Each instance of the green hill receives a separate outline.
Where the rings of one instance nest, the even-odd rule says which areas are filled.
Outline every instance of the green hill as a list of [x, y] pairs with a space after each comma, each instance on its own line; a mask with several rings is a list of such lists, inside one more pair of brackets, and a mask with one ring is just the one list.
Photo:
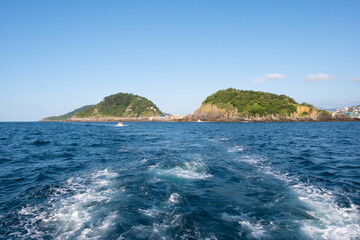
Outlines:
[[93, 117], [147, 117], [160, 116], [163, 114], [156, 105], [151, 101], [143, 97], [127, 93], [119, 93], [105, 97], [103, 101], [94, 106], [93, 106], [75, 114], [74, 117], [78, 118]]
[[280, 95], [257, 91], [238, 90], [233, 88], [218, 91], [205, 99], [201, 106], [191, 115], [184, 120], [189, 121], [196, 121], [200, 120], [205, 121], [254, 121], [271, 122], [294, 121], [347, 121], [350, 119], [344, 115], [337, 114], [333, 115], [326, 111], [315, 108], [313, 105], [305, 103], [299, 104], [293, 99], [285, 95]]
[[236, 110], [238, 114], [245, 114], [253, 116], [258, 115], [262, 116], [270, 114], [274, 115], [279, 114], [279, 115], [288, 116], [297, 111], [297, 102], [293, 99], [287, 96], [283, 95], [278, 95], [270, 93], [261, 92], [257, 91], [252, 91], [238, 90], [231, 88], [219, 91], [206, 98], [203, 104], [210, 104], [215, 106], [219, 108], [231, 111]]
[[84, 106], [80, 108], [76, 109], [73, 111], [63, 115], [48, 117], [43, 119], [43, 121], [58, 121], [65, 120], [72, 117], [77, 113], [87, 109], [94, 106], [95, 105], [88, 105]]

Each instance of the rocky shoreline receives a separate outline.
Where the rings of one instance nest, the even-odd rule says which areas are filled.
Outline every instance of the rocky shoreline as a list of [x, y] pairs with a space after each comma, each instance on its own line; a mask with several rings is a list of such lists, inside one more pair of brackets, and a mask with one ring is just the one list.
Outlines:
[[[344, 114], [334, 112], [332, 113], [314, 108], [310, 109], [309, 107], [303, 106], [297, 107], [297, 111], [288, 116], [280, 115], [279, 114], [273, 115], [268, 114], [264, 116], [257, 115], [253, 116], [244, 114], [240, 114], [235, 110], [228, 110], [222, 109], [210, 104], [204, 104], [192, 114], [186, 116], [182, 115], [170, 115], [163, 117], [159, 116], [151, 117], [99, 117], [99, 116], [79, 118], [80, 117], [74, 117], [59, 121], [57, 122], [135, 122], [193, 122], [264, 122], [311, 122], [334, 121], [360, 121], [360, 119], [350, 117]], [[55, 121], [51, 120], [43, 119], [42, 121]]]
[[154, 117], [97, 117], [77, 118], [73, 117], [65, 120], [52, 120], [44, 119], [40, 121], [44, 122], [121, 122], [119, 121], [126, 122], [152, 122], [150, 121], [159, 122], [178, 122], [185, 118], [185, 116], [180, 115], [176, 115], [174, 116], [170, 116], [162, 117], [158, 116]]
[[277, 118], [273, 116], [266, 116], [268, 117], [247, 118], [221, 118], [217, 119], [205, 118], [199, 118], [198, 120], [194, 120], [197, 118], [186, 118], [178, 122], [199, 122], [199, 120], [202, 122], [245, 122], [249, 123], [262, 122], [327, 122], [346, 121], [352, 122], [356, 121], [360, 121], [360, 119], [354, 119], [350, 118], [350, 119], [346, 118], [342, 119], [343, 118], [333, 119], [323, 119], [317, 120], [307, 117], [301, 118], [291, 118], [283, 117]]
[[296, 112], [295, 112], [289, 116], [278, 115], [270, 115], [270, 114], [263, 116], [255, 115], [257, 116], [252, 116], [244, 114], [238, 114], [236, 110], [231, 111], [217, 108], [216, 106], [209, 104], [205, 104], [195, 111], [194, 114], [186, 116], [182, 121], [186, 121], [190, 122], [194, 121], [213, 122], [310, 122], [333, 121], [360, 121], [359, 119], [352, 118], [344, 114], [332, 113], [317, 109], [313, 111], [305, 116], [302, 116], [303, 113], [309, 111], [309, 109], [303, 106], [298, 108]]
[[58, 121], [40, 120], [43, 122], [121, 122], [119, 121], [126, 122], [246, 122], [250, 123], [255, 122], [314, 122], [337, 121], [360, 121], [360, 119], [352, 118], [345, 115], [339, 114], [334, 115], [329, 117], [328, 115], [320, 114], [315, 117], [308, 116], [304, 117], [298, 116], [297, 114], [293, 114], [290, 116], [271, 115], [263, 116], [230, 116], [207, 115], [191, 114], [193, 115], [170, 117], [147, 117], [125, 118], [98, 117], [82, 118], [72, 118], [65, 120]]

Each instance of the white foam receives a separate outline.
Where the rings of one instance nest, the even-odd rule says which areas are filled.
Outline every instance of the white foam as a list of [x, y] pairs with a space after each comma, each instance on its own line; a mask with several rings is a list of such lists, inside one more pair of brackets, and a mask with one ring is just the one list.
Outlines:
[[263, 226], [259, 223], [257, 223], [253, 224], [248, 221], [239, 221], [239, 224], [243, 227], [247, 229], [247, 230], [251, 232], [250, 235], [256, 239], [261, 239], [268, 238], [269, 236], [267, 232], [267, 231], [264, 230]]
[[111, 171], [107, 168], [108, 169], [101, 170], [95, 173], [91, 174], [91, 178], [96, 179], [100, 178], [98, 177], [113, 178], [118, 176], [118, 174], [116, 173]]
[[350, 204], [348, 207], [339, 207], [336, 201], [336, 199], [333, 192], [316, 188], [310, 185], [309, 186], [303, 185], [296, 185], [291, 187], [299, 194], [298, 198], [312, 208], [306, 212], [315, 219], [303, 221], [301, 229], [304, 233], [313, 238], [330, 239], [360, 239], [360, 216], [358, 207], [349, 200]]
[[147, 158], [143, 158], [139, 161], [142, 163], [145, 163], [149, 160]]
[[[231, 215], [227, 213], [222, 213], [221, 218], [223, 220], [229, 222], [237, 222], [242, 228], [244, 230], [248, 233], [249, 233], [252, 238], [259, 239], [263, 239], [270, 238], [270, 237], [269, 233], [265, 230], [263, 225], [259, 222], [257, 222], [253, 219], [250, 218], [246, 215]], [[270, 224], [272, 229], [275, 226], [272, 226], [272, 221]], [[238, 234], [241, 235], [241, 233]]]
[[156, 163], [156, 164], [149, 166], [148, 169], [151, 170], [157, 168], [159, 165], [159, 163]]
[[[69, 178], [64, 187], [54, 189], [54, 194], [50, 196], [46, 204], [31, 206], [27, 206], [21, 209], [18, 213], [25, 217], [24, 227], [28, 232], [24, 235], [18, 235], [19, 238], [34, 238], [41, 239], [43, 235], [49, 235], [54, 239], [67, 239], [72, 238], [82, 239], [97, 238], [113, 226], [113, 220], [118, 216], [116, 212], [107, 213], [102, 206], [112, 200], [114, 194], [120, 192], [112, 187], [113, 181], [117, 174], [107, 169], [96, 172], [85, 178]], [[50, 232], [41, 232], [39, 229], [39, 224], [26, 224], [29, 220], [34, 223], [39, 221], [41, 229], [51, 229]], [[126, 190], [124, 188], [120, 188], [121, 192]]]
[[210, 139], [207, 141], [214, 142], [225, 141], [229, 141], [229, 138], [227, 138], [223, 137], [225, 138], [220, 138]]
[[169, 202], [174, 203], [176, 204], [180, 202], [180, 195], [178, 193], [174, 193], [172, 194], [171, 194], [169, 198]]
[[178, 178], [187, 179], [204, 179], [212, 177], [212, 175], [207, 173], [207, 169], [204, 164], [204, 163], [198, 161], [194, 161], [192, 162], [185, 162], [183, 166], [181, 167], [177, 166], [174, 168], [163, 170], [158, 171], [158, 174], [163, 175], [173, 176]]
[[261, 163], [262, 159], [260, 158], [255, 157], [246, 155], [247, 156], [243, 156], [240, 160], [239, 158], [239, 161], [248, 163], [253, 165], [257, 165]]
[[151, 218], [152, 223], [145, 225], [140, 225], [134, 226], [130, 229], [120, 235], [118, 239], [171, 239], [168, 230], [176, 227], [181, 225], [181, 221], [182, 215], [178, 214], [174, 214], [173, 210], [166, 207], [167, 205], [162, 205], [162, 207], [154, 205], [151, 209], [138, 209], [141, 213]]
[[108, 215], [102, 220], [102, 224], [97, 228], [105, 231], [111, 227], [114, 226], [114, 221], [118, 215], [118, 213], [117, 212], [113, 212]]
[[228, 152], [241, 152], [245, 150], [244, 146], [240, 145], [236, 145], [236, 146], [228, 148]]
[[199, 173], [191, 170], [183, 169], [179, 167], [175, 167], [175, 168], [163, 171], [163, 173], [161, 174], [167, 175], [171, 175], [179, 178], [190, 179], [205, 179], [211, 177], [211, 175], [209, 174], [204, 173], [200, 172]]
[[230, 139], [228, 138], [221, 138], [218, 140], [223, 141], [228, 141]]
[[360, 239], [360, 214], [359, 207], [354, 204], [348, 198], [349, 207], [342, 207], [337, 204], [337, 198], [335, 192], [313, 186], [308, 182], [303, 184], [298, 178], [274, 169], [269, 165], [263, 164], [264, 160], [263, 158], [255, 156], [248, 156], [240, 160], [256, 166], [265, 173], [273, 176], [289, 185], [290, 189], [294, 191], [297, 195], [299, 200], [303, 202], [310, 209], [306, 212], [314, 219], [307, 219], [302, 221], [301, 225], [301, 229], [308, 237], [315, 239]]
[[161, 211], [159, 210], [155, 207], [154, 207], [150, 209], [139, 209], [140, 212], [147, 216], [151, 217], [155, 217], [159, 215], [160, 213], [161, 215]]
[[231, 215], [227, 213], [222, 213], [221, 217], [222, 219], [223, 220], [229, 222], [237, 222], [244, 219], [243, 218], [243, 217], [236, 215]]
[[312, 219], [303, 220], [301, 230], [310, 237], [316, 239], [360, 239], [360, 216], [359, 207], [354, 204], [347, 198], [350, 207], [342, 207], [337, 204], [336, 194], [329, 190], [316, 187], [308, 183], [298, 183], [301, 181], [295, 177], [291, 177], [286, 174], [281, 174], [275, 171], [271, 171], [270, 167], [267, 167], [267, 172], [275, 177], [288, 183], [293, 191], [298, 195], [298, 199], [306, 204], [310, 208], [305, 212], [314, 218]]

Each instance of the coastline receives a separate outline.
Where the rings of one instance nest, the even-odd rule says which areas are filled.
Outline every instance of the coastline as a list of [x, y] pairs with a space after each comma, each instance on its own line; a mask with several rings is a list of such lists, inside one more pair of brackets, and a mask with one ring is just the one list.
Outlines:
[[342, 118], [320, 119], [315, 119], [307, 117], [289, 118], [291, 117], [279, 117], [269, 116], [265, 117], [243, 118], [219, 118], [215, 119], [209, 118], [196, 118], [191, 115], [186, 116], [166, 117], [139, 117], [133, 118], [125, 117], [102, 117], [80, 118], [72, 118], [64, 120], [48, 120], [44, 119], [39, 122], [121, 122], [119, 121], [126, 122], [200, 122], [218, 122], [234, 122], [245, 123], [268, 122], [356, 122], [360, 121], [360, 119], [356, 118]]

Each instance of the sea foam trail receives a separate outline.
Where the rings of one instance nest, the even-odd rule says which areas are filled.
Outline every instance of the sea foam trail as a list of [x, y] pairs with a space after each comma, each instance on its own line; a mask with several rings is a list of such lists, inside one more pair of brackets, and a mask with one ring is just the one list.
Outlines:
[[[237, 222], [241, 227], [241, 229], [239, 235], [248, 239], [272, 239], [268, 232], [260, 221], [257, 221], [248, 217], [247, 215], [232, 215], [225, 213], [221, 214], [221, 219], [228, 222]], [[275, 227], [273, 226], [265, 226], [268, 228]]]
[[348, 207], [342, 207], [338, 206], [336, 197], [335, 197], [333, 192], [316, 188], [310, 185], [295, 185], [291, 188], [299, 195], [298, 199], [302, 201], [313, 208], [306, 212], [315, 218], [312, 220], [307, 220], [303, 222], [302, 231], [311, 237], [325, 239], [360, 239], [360, 214], [357, 206], [355, 205], [348, 199]]
[[310, 219], [301, 220], [301, 231], [307, 236], [313, 239], [360, 239], [360, 214], [359, 207], [352, 203], [350, 199], [344, 196], [347, 200], [346, 206], [339, 206], [337, 195], [343, 195], [343, 194], [317, 187], [309, 183], [302, 183], [300, 179], [296, 177], [289, 176], [289, 174], [275, 170], [270, 164], [265, 164], [265, 158], [258, 156], [244, 156], [239, 160], [256, 166], [265, 173], [273, 176], [286, 183], [292, 191], [294, 191], [298, 199], [308, 207], [307, 213], [314, 218]]
[[114, 220], [118, 215], [116, 211], [108, 212], [104, 206], [112, 200], [114, 194], [125, 191], [125, 188], [115, 191], [111, 186], [117, 174], [107, 169], [92, 173], [88, 180], [84, 178], [70, 178], [63, 187], [53, 189], [53, 193], [49, 198], [44, 207], [39, 205], [32, 206], [28, 205], [20, 210], [18, 214], [24, 218], [20, 224], [26, 229], [26, 233], [13, 233], [14, 237], [22, 239], [30, 238], [41, 239], [49, 235], [54, 239], [82, 239], [97, 238], [107, 232], [113, 225]]
[[148, 224], [143, 224], [133, 225], [119, 236], [118, 239], [173, 239], [171, 232], [180, 227], [183, 222], [184, 215], [178, 211], [178, 206], [180, 195], [176, 193], [170, 194], [169, 201], [155, 201], [152, 206], [148, 206], [147, 208], [138, 208], [138, 212], [144, 216]]
[[181, 165], [183, 166], [177, 166], [173, 168], [167, 169], [157, 169], [157, 173], [160, 175], [165, 176], [169, 176], [184, 179], [204, 179], [212, 177], [212, 175], [207, 172], [208, 170], [206, 166], [203, 162], [199, 161], [192, 161], [190, 162], [186, 162]]

